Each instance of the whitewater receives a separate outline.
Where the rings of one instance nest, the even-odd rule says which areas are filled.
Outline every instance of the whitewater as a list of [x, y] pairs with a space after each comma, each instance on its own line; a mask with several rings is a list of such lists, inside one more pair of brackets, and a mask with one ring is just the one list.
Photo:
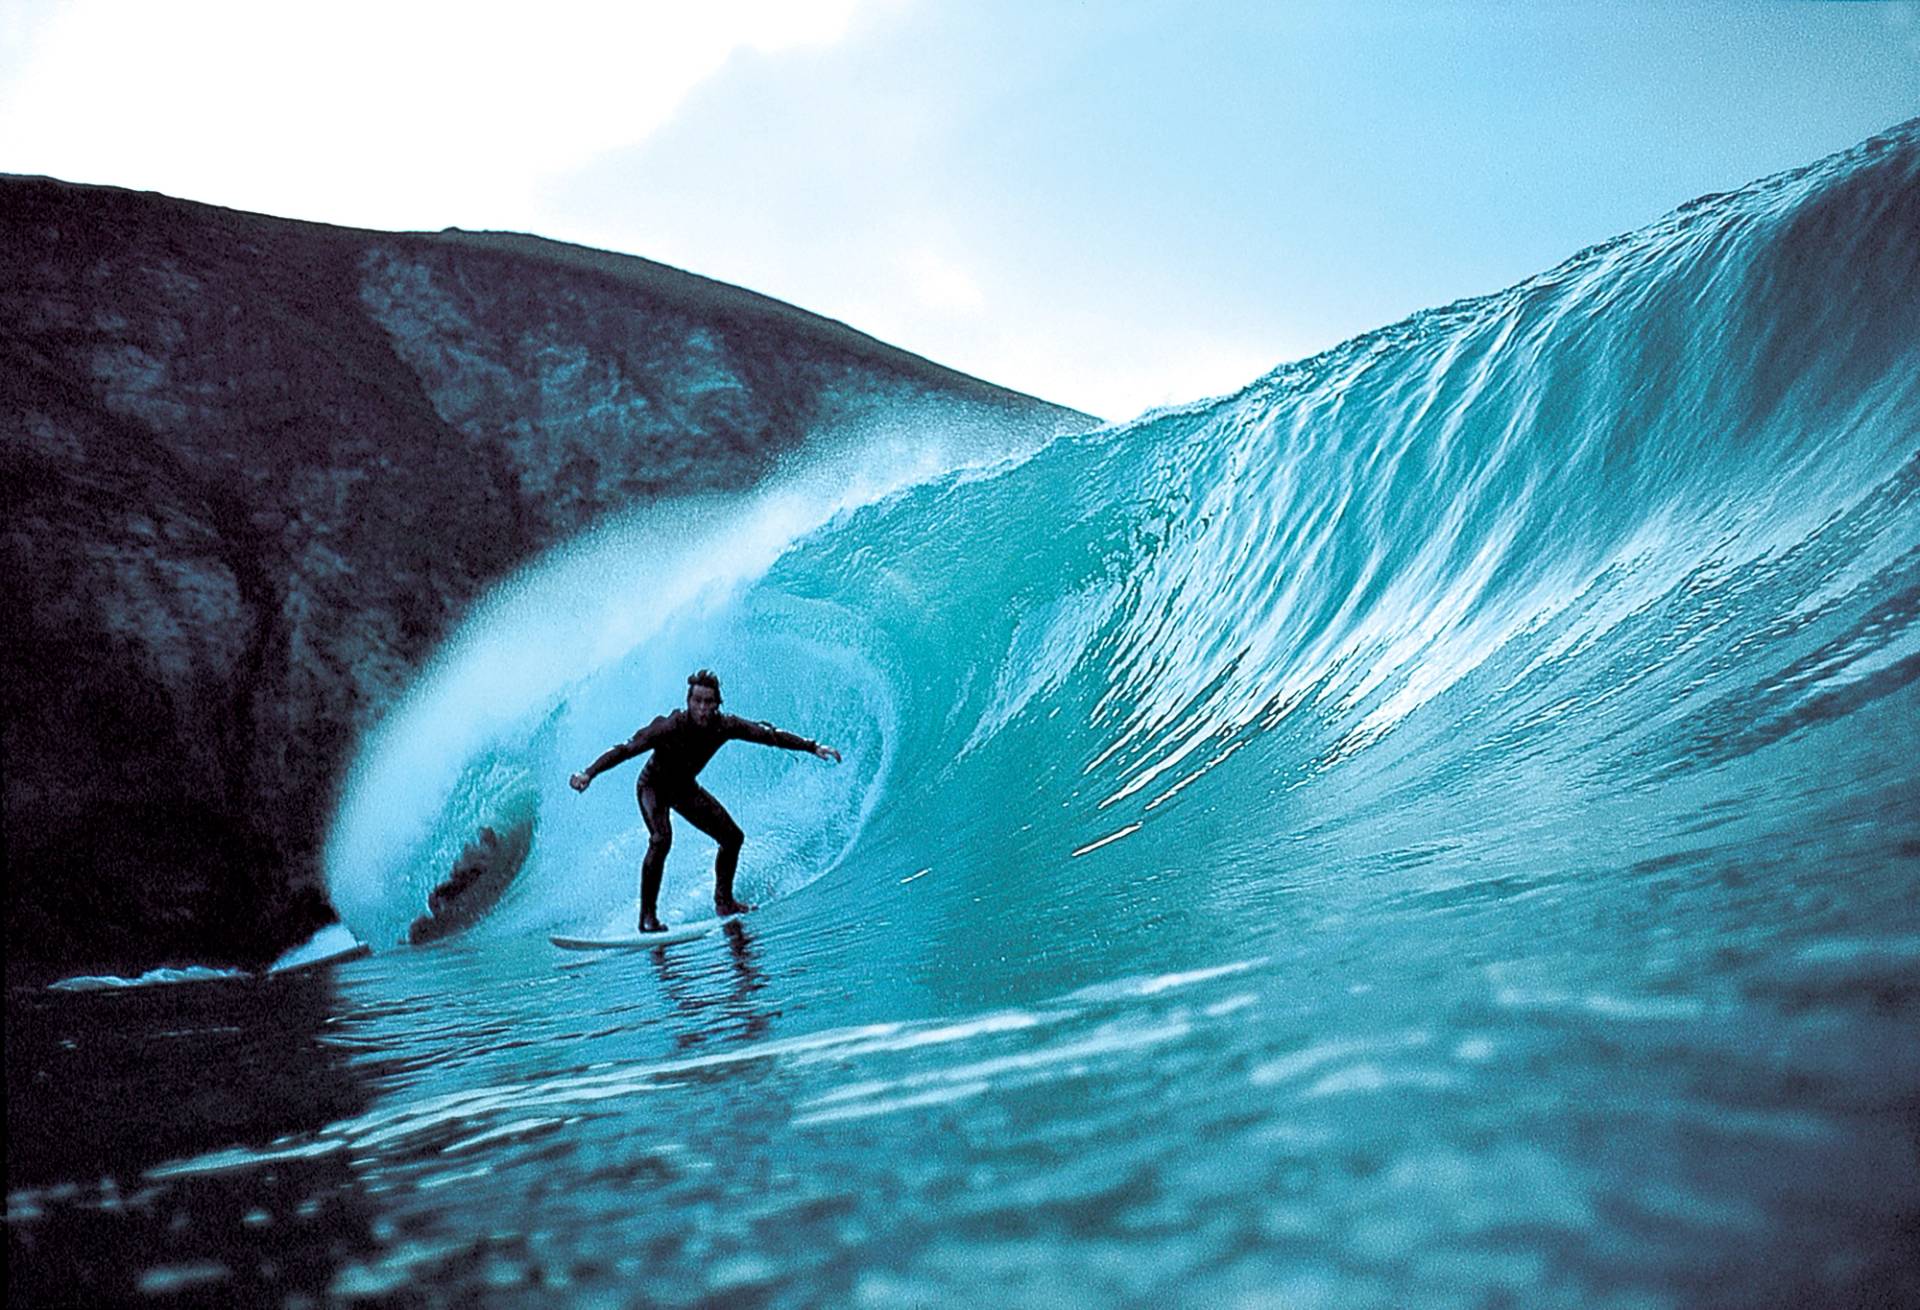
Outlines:
[[[1920, 1187], [1920, 121], [1817, 164], [1696, 202], [1505, 292], [1436, 309], [1263, 376], [1240, 393], [1025, 447], [980, 432], [857, 434], [751, 495], [611, 525], [531, 567], [477, 614], [361, 751], [327, 849], [332, 901], [371, 957], [327, 970], [10, 999], [9, 1062], [88, 1045], [77, 1105], [14, 1108], [7, 1214], [13, 1266], [99, 1296], [411, 1304], [1756, 1306], [1920, 1302], [1913, 1227]], [[560, 959], [545, 933], [630, 927], [641, 851], [630, 765], [576, 796], [567, 775], [680, 699], [698, 666], [721, 672], [729, 709], [838, 746], [844, 765], [732, 744], [701, 779], [748, 830], [739, 890], [764, 908], [708, 938], [657, 950]], [[524, 843], [525, 864], [481, 922], [432, 948], [398, 946], [434, 884], [483, 825]], [[713, 848], [682, 826], [666, 873], [663, 918], [701, 916]]]

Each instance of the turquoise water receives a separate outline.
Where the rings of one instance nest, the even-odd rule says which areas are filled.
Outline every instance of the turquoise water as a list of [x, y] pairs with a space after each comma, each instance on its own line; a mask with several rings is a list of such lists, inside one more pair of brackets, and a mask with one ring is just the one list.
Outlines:
[[[8, 1152], [12, 1268], [109, 1291], [198, 1299], [630, 1304], [1860, 1305], [1920, 1300], [1912, 1233], [1920, 1196], [1920, 125], [1687, 209], [1502, 294], [1433, 311], [1265, 377], [1238, 395], [938, 471], [737, 504], [655, 535], [623, 528], [531, 571], [464, 635], [368, 749], [343, 798], [329, 876], [346, 923], [381, 952], [326, 974], [9, 1000], [9, 1117], [39, 1125]], [[561, 958], [542, 935], [629, 921], [640, 848], [629, 768], [574, 796], [565, 775], [677, 699], [695, 665], [721, 670], [730, 708], [839, 745], [845, 765], [734, 745], [704, 778], [749, 830], [740, 888], [767, 905], [728, 932], [659, 951]], [[485, 923], [434, 949], [388, 949], [478, 823], [533, 825], [530, 862]], [[699, 915], [710, 847], [684, 830], [668, 867], [665, 918]]]

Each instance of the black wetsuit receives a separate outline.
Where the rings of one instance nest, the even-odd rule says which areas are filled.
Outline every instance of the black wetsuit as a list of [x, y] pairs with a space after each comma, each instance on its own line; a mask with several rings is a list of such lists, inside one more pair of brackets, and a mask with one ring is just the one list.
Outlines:
[[653, 752], [637, 782], [637, 801], [649, 834], [649, 845], [642, 865], [641, 904], [643, 917], [653, 917], [672, 835], [670, 811], [678, 810], [688, 821], [719, 844], [715, 865], [715, 905], [733, 904], [733, 882], [744, 834], [725, 808], [695, 780], [725, 741], [738, 740], [809, 753], [819, 750], [817, 743], [763, 723], [715, 712], [706, 727], [695, 724], [684, 709], [659, 717], [596, 761], [590, 772], [597, 773], [644, 752]]

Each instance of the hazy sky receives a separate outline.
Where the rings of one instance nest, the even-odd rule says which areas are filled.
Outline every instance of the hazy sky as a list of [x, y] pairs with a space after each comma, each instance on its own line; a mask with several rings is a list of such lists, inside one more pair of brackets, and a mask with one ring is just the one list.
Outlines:
[[127, 186], [264, 212], [376, 228], [510, 228], [639, 254], [778, 296], [977, 375], [1112, 417], [1237, 388], [1265, 370], [1421, 308], [1505, 286], [1689, 199], [1817, 158], [1920, 113], [1920, 3], [1176, 3], [1171, 0], [788, 0], [770, 3], [335, 3], [308, 6], [145, 0], [0, 0], [0, 170]]

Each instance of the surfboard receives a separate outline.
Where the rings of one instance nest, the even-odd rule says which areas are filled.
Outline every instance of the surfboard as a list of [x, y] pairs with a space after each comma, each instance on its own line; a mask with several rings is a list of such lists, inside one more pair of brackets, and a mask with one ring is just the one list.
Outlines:
[[728, 916], [671, 927], [666, 932], [652, 933], [633, 932], [602, 937], [583, 937], [551, 933], [549, 940], [554, 946], [571, 950], [607, 950], [643, 948], [669, 945], [693, 940], [713, 932], [730, 919], [739, 916]]

